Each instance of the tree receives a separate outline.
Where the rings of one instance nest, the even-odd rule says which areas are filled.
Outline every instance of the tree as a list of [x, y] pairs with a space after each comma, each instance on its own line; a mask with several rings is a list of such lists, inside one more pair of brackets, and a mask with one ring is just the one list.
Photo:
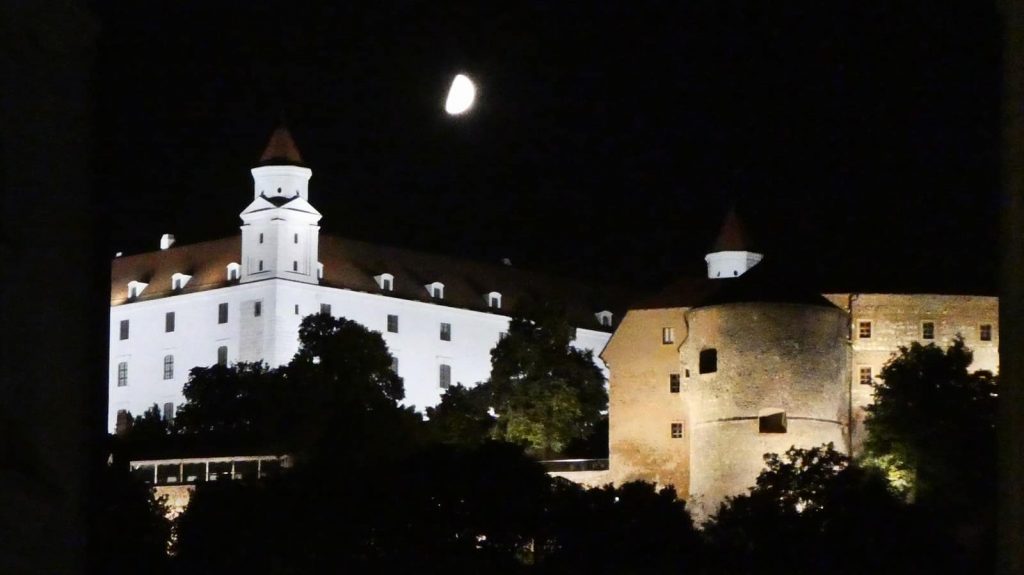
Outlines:
[[697, 571], [703, 561], [701, 542], [684, 502], [680, 501], [672, 487], [658, 489], [654, 484], [636, 481], [614, 487], [610, 485], [589, 489], [563, 479], [554, 481], [548, 500], [544, 535], [540, 544], [538, 563], [544, 573], [681, 573]]
[[938, 500], [973, 505], [979, 491], [991, 486], [995, 473], [996, 378], [986, 371], [968, 372], [974, 356], [961, 337], [945, 350], [932, 344], [923, 346], [916, 342], [900, 351], [883, 369], [874, 387], [874, 402], [867, 407], [865, 450], [870, 456], [894, 460], [912, 472], [915, 498], [926, 501]]
[[446, 390], [438, 405], [426, 408], [427, 421], [426, 425], [433, 440], [443, 443], [458, 445], [477, 445], [487, 440], [491, 436], [496, 419], [489, 412], [490, 393], [486, 384], [470, 388], [459, 385], [453, 385]]
[[159, 574], [165, 572], [167, 561], [167, 548], [170, 535], [170, 523], [166, 518], [167, 510], [164, 500], [155, 497], [152, 489], [131, 475], [124, 461], [104, 468], [92, 501], [95, 506], [93, 536], [90, 543], [93, 568], [90, 572], [116, 574], [154, 573]]
[[285, 387], [281, 372], [262, 363], [246, 363], [242, 362], [229, 366], [219, 365], [192, 368], [183, 390], [186, 402], [179, 407], [175, 420], [175, 428], [183, 434], [204, 436], [208, 438], [255, 438], [266, 439], [282, 431], [279, 422], [291, 413], [294, 399]]
[[743, 573], [856, 573], [925, 572], [939, 565], [936, 552], [925, 552], [926, 546], [935, 543], [928, 535], [927, 527], [889, 486], [883, 474], [878, 469], [859, 467], [830, 444], [810, 449], [791, 448], [783, 455], [765, 454], [766, 467], [749, 493], [727, 499], [705, 527], [704, 533], [713, 555], [714, 572]]
[[533, 454], [548, 457], [561, 453], [573, 439], [586, 439], [593, 433], [607, 407], [607, 393], [603, 374], [594, 363], [592, 353], [571, 347], [570, 326], [564, 313], [550, 306], [538, 309], [531, 319], [516, 317], [511, 320], [507, 336], [492, 350], [492, 370], [490, 379], [484, 384], [490, 395], [490, 403], [498, 417], [493, 433], [496, 438], [525, 445]]
[[874, 402], [867, 408], [865, 449], [869, 461], [883, 463], [891, 471], [899, 471], [910, 477], [910, 490], [916, 505], [931, 516], [935, 523], [950, 527], [948, 536], [960, 553], [959, 564], [984, 571], [993, 554], [996, 480], [996, 378], [987, 371], [968, 371], [974, 356], [959, 337], [945, 350], [932, 344], [901, 347], [898, 354], [885, 365], [875, 386]]

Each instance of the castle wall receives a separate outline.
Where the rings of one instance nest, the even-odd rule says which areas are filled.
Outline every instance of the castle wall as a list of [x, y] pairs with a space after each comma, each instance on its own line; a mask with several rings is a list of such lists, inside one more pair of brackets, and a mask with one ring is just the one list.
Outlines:
[[[609, 443], [610, 459], [607, 479], [619, 484], [634, 480], [644, 480], [674, 486], [682, 497], [689, 488], [689, 449], [686, 404], [683, 398], [683, 378], [678, 355], [679, 342], [686, 338], [685, 308], [628, 311], [602, 355], [609, 366]], [[672, 393], [670, 389], [670, 374], [680, 375], [680, 393]], [[670, 344], [663, 343], [663, 328], [673, 328], [675, 340]], [[682, 423], [683, 435], [672, 438], [672, 423]]]
[[[851, 364], [853, 416], [852, 432], [854, 453], [858, 453], [864, 438], [864, 407], [872, 402], [872, 387], [860, 382], [861, 368], [869, 368], [873, 379], [877, 378], [885, 364], [898, 352], [898, 348], [916, 342], [926, 345], [932, 343], [944, 348], [949, 346], [958, 334], [963, 335], [966, 345], [974, 351], [972, 369], [987, 370], [997, 373], [999, 369], [998, 297], [926, 294], [827, 294], [827, 299], [850, 313], [853, 358]], [[923, 326], [926, 321], [934, 324], [934, 339], [924, 339]], [[981, 335], [981, 325], [991, 325], [991, 341], [982, 341]], [[870, 336], [861, 338], [860, 322], [871, 322]]]
[[[684, 380], [690, 415], [690, 483], [691, 507], [700, 519], [713, 512], [726, 496], [741, 494], [754, 485], [766, 452], [783, 452], [791, 446], [808, 448], [832, 441], [837, 450], [846, 451], [849, 415], [850, 359], [847, 315], [835, 307], [777, 303], [737, 303], [691, 309], [687, 314], [690, 330], [680, 349], [683, 370], [689, 369], [691, 377]], [[785, 433], [759, 433], [759, 416], [781, 411], [785, 413]], [[714, 349], [717, 356], [715, 372], [700, 374], [700, 352]]]
[[[509, 316], [278, 279], [271, 279], [212, 290], [111, 306], [108, 429], [114, 433], [119, 409], [139, 416], [153, 404], [172, 403], [176, 408], [184, 402], [183, 387], [191, 367], [216, 364], [218, 347], [227, 346], [229, 363], [240, 361], [263, 361], [272, 366], [288, 364], [298, 349], [298, 329], [303, 317], [320, 312], [322, 303], [331, 306], [332, 316], [349, 318], [382, 335], [392, 355], [398, 358], [398, 374], [404, 378], [406, 397], [403, 403], [420, 409], [437, 404], [445, 390], [440, 387], [439, 366], [443, 363], [451, 367], [451, 383], [472, 386], [490, 377], [490, 352], [509, 325]], [[608, 376], [603, 362], [598, 357], [611, 335], [604, 332], [579, 328], [572, 346], [595, 352], [594, 362]], [[163, 357], [174, 356], [174, 375], [170, 380], [163, 379]], [[387, 332], [387, 315], [399, 316], [399, 333]], [[451, 323], [451, 341], [440, 340], [440, 322]], [[118, 386], [118, 364], [127, 364], [127, 386]], [[175, 331], [165, 332], [165, 313], [175, 312]], [[218, 324], [218, 305], [228, 304], [228, 322]], [[129, 320], [129, 339], [119, 339], [119, 322]], [[255, 316], [255, 301], [261, 301], [261, 314]]]

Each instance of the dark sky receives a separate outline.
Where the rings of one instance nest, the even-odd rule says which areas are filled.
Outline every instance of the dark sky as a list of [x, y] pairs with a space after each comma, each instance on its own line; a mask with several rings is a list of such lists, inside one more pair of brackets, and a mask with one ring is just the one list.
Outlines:
[[[997, 251], [1000, 49], [995, 7], [985, 2], [843, 3], [711, 2], [475, 2], [461, 4], [433, 1], [399, 3], [231, 3], [100, 3], [99, 177], [110, 226], [110, 251], [154, 250], [160, 233], [173, 232], [186, 243], [237, 233], [238, 214], [251, 198], [251, 169], [279, 118], [285, 117], [313, 174], [310, 199], [324, 215], [323, 231], [346, 237], [494, 261], [507, 256], [518, 266], [648, 288], [703, 269], [703, 257], [729, 204], [735, 201], [767, 257], [826, 289], [992, 292]], [[470, 116], [452, 119], [441, 112], [447, 84], [455, 72], [466, 72], [481, 86], [478, 106]]]

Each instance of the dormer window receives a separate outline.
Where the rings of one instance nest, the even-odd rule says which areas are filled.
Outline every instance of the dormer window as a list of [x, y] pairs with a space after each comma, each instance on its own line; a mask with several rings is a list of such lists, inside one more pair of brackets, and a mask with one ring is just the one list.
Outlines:
[[172, 275], [172, 290], [178, 291], [183, 289], [193, 276], [181, 273], [176, 273]]
[[240, 274], [240, 264], [233, 262], [226, 265], [227, 277], [227, 281], [238, 281]]
[[431, 298], [440, 300], [444, 298], [444, 284], [440, 282], [434, 282], [425, 286]]
[[502, 305], [502, 295], [500, 292], [492, 291], [485, 295], [488, 307], [492, 309], [501, 309]]
[[605, 310], [594, 314], [601, 326], [606, 327], [612, 327], [613, 316], [612, 312]]
[[129, 299], [133, 299], [139, 297], [148, 285], [148, 283], [141, 282], [137, 281], [132, 281], [128, 283], [128, 295]]
[[391, 273], [383, 273], [379, 275], [373, 277], [381, 290], [388, 292], [393, 291], [394, 277]]

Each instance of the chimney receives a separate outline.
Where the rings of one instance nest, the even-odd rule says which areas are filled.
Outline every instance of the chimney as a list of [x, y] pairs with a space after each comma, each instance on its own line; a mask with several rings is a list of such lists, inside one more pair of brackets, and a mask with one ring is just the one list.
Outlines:
[[175, 242], [175, 236], [172, 234], [163, 234], [160, 241], [160, 249], [165, 250], [173, 246]]

